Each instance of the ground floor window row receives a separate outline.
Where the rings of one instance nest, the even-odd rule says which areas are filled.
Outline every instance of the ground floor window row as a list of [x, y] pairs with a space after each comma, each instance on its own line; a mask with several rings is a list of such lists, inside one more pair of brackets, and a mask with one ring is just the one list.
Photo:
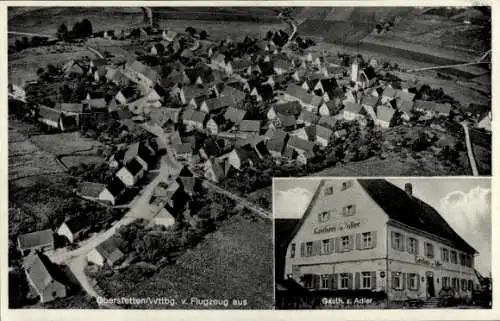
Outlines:
[[[372, 249], [377, 246], [377, 231], [371, 231], [369, 232], [359, 233], [332, 238], [314, 241], [300, 243], [300, 257], [307, 257], [347, 252], [355, 250], [361, 250]], [[290, 257], [294, 258], [296, 254], [296, 244], [292, 242], [290, 252]]]
[[[328, 274], [306, 274], [302, 275], [301, 280], [306, 288], [313, 289], [333, 289], [337, 290], [370, 289], [375, 289], [377, 286], [377, 273], [374, 271], [362, 271], [364, 272]], [[390, 288], [397, 290], [404, 290], [419, 291], [421, 288], [421, 282], [424, 282], [425, 278], [417, 273], [406, 273], [393, 271], [390, 275]], [[472, 280], [456, 278], [451, 278], [446, 276], [441, 278], [441, 283], [443, 288], [451, 288], [457, 291], [472, 291], [474, 284]], [[437, 282], [439, 283], [439, 278]]]

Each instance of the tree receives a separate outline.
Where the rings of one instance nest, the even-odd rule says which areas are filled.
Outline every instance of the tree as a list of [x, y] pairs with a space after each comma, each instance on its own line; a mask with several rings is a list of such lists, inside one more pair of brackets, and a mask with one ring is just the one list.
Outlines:
[[207, 38], [208, 36], [207, 32], [204, 30], [202, 30], [199, 34], [200, 39], [203, 40]]
[[41, 67], [37, 69], [37, 76], [41, 77], [45, 72], [45, 69]]
[[76, 22], [73, 27], [72, 32], [74, 36], [79, 37], [80, 37], [80, 36], [82, 32], [82, 26], [80, 22]]
[[269, 40], [272, 39], [272, 38], [274, 34], [272, 30], [269, 30], [266, 34], [265, 40]]
[[16, 51], [20, 51], [24, 49], [24, 46], [22, 42], [18, 39], [15, 40], [15, 45]]
[[196, 33], [196, 29], [190, 26], [188, 26], [185, 30], [186, 32], [190, 34], [190, 36], [192, 36]]
[[67, 27], [64, 23], [60, 25], [57, 31], [58, 38], [64, 40], [66, 37], [68, 32], [68, 28]]
[[93, 32], [92, 24], [91, 24], [90, 20], [86, 19], [83, 19], [82, 23], [81, 21], [81, 29], [82, 35], [83, 37], [87, 37], [92, 36]]

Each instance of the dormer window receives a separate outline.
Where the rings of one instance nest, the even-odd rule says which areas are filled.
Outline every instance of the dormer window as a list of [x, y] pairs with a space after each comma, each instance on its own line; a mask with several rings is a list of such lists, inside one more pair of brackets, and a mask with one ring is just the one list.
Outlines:
[[349, 205], [344, 207], [343, 208], [343, 215], [346, 216], [351, 216], [355, 214], [355, 205]]
[[330, 186], [326, 187], [325, 191], [325, 195], [333, 195], [333, 186]]
[[345, 181], [347, 182], [343, 182], [342, 185], [342, 191], [349, 189], [351, 186], [352, 188], [352, 181]]

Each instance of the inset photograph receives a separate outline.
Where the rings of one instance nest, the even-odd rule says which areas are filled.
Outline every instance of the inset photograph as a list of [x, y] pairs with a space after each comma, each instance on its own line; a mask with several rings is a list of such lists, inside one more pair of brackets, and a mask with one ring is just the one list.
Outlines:
[[345, 309], [466, 308], [470, 309], [491, 308], [491, 179], [455, 178], [422, 178], [366, 179], [342, 178], [321, 179], [275, 178], [273, 187], [275, 234], [275, 268], [276, 308], [281, 309]]

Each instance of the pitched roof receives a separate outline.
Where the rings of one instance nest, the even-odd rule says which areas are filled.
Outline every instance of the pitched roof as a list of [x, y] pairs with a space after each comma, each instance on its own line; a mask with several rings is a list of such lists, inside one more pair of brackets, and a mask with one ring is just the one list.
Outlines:
[[134, 97], [136, 93], [133, 87], [127, 87], [125, 88], [120, 90], [121, 94], [127, 99], [130, 99]]
[[89, 182], [85, 181], [80, 184], [78, 189], [80, 194], [84, 196], [91, 197], [98, 197], [99, 195], [106, 187], [104, 184]]
[[225, 59], [226, 59], [225, 55], [221, 53], [217, 53], [213, 58], [212, 56], [212, 60], [219, 63], [224, 64], [225, 64]]
[[233, 123], [238, 123], [243, 120], [247, 112], [247, 111], [231, 106], [230, 106], [226, 111], [224, 114], [224, 118], [227, 120], [231, 121]]
[[207, 114], [203, 112], [194, 110], [192, 109], [186, 109], [183, 114], [183, 120], [186, 121], [186, 120], [202, 123], [205, 121]]
[[296, 136], [291, 136], [288, 141], [288, 146], [301, 150], [305, 152], [312, 152], [314, 148], [315, 144], [314, 143], [300, 138]]
[[209, 95], [210, 93], [208, 89], [204, 87], [192, 86], [184, 86], [183, 85], [182, 90], [184, 93], [185, 98], [186, 96], [187, 101], [191, 100], [193, 98], [200, 96]]
[[23, 266], [31, 283], [38, 293], [43, 293], [46, 288], [57, 278], [54, 267], [52, 263], [48, 258], [48, 257], [40, 253], [33, 253], [24, 259]]
[[383, 92], [382, 95], [390, 98], [395, 98], [397, 95], [397, 90], [391, 87], [386, 87]]
[[111, 237], [98, 245], [96, 248], [97, 252], [100, 254], [107, 260], [113, 264], [118, 261], [123, 257], [124, 257], [124, 253], [120, 251], [118, 247], [118, 243], [114, 237]]
[[83, 104], [81, 103], [61, 103], [59, 106], [61, 111], [63, 112], [82, 113], [83, 111]]
[[191, 143], [181, 143], [183, 144], [179, 144], [174, 147], [176, 152], [176, 153], [181, 154], [188, 153], [192, 153], [193, 149], [193, 147]]
[[90, 226], [90, 221], [88, 216], [84, 214], [79, 214], [81, 215], [75, 215], [67, 219], [63, 222], [73, 234], [74, 234], [87, 228]]
[[276, 58], [272, 60], [273, 62], [274, 68], [284, 69], [285, 70], [289, 70], [291, 67], [291, 62], [287, 60], [280, 58]]
[[211, 69], [207, 67], [198, 67], [196, 68], [187, 69], [186, 68], [185, 73], [192, 83], [196, 82], [196, 81], [199, 77], [204, 83], [208, 83], [212, 82], [216, 79], [215, 78]]
[[128, 162], [125, 167], [131, 174], [135, 176], [137, 174], [142, 170], [143, 170], [143, 165], [135, 158], [134, 158]]
[[107, 104], [105, 98], [97, 98], [95, 99], [91, 99], [89, 102], [90, 106], [93, 108], [102, 109], [107, 107]]
[[451, 241], [457, 248], [469, 253], [478, 252], [458, 235], [435, 209], [421, 200], [415, 197], [410, 197], [405, 191], [382, 179], [359, 179], [358, 182], [369, 195], [384, 211], [391, 219], [409, 226]]
[[449, 113], [451, 110], [451, 106], [447, 104], [443, 104], [437, 103], [430, 101], [420, 100], [416, 100], [413, 105], [414, 109], [418, 109], [427, 110], [432, 112], [445, 113]]
[[131, 63], [128, 63], [127, 66], [129, 68], [136, 72], [141, 74], [153, 81], [154, 81], [158, 80], [159, 76], [157, 72], [153, 69], [145, 65], [137, 60], [135, 60]]
[[361, 105], [365, 105], [370, 106], [374, 108], [377, 105], [378, 101], [378, 97], [376, 97], [372, 95], [366, 95], [361, 98]]
[[19, 235], [18, 238], [19, 247], [23, 250], [41, 246], [46, 245], [50, 245], [54, 243], [53, 231], [49, 229], [45, 229], [47, 230], [43, 230], [25, 234]]
[[376, 113], [377, 119], [388, 122], [390, 122], [395, 112], [395, 111], [393, 108], [386, 106], [383, 105], [378, 107]]
[[285, 91], [288, 94], [298, 99], [304, 103], [316, 106], [320, 105], [322, 101], [322, 98], [313, 94], [308, 93], [306, 90], [301, 87], [296, 85], [290, 84]]
[[257, 120], [242, 120], [239, 124], [239, 131], [248, 132], [260, 132], [261, 121]]
[[40, 106], [39, 109], [38, 113], [41, 118], [54, 121], [57, 122], [59, 121], [61, 115], [61, 111], [48, 107], [44, 106]]
[[264, 101], [267, 101], [273, 99], [274, 96], [272, 86], [268, 84], [263, 84], [265, 85], [261, 85], [257, 86], [257, 91]]
[[285, 115], [280, 113], [276, 113], [277, 118], [280, 120], [282, 126], [286, 128], [287, 127], [295, 126], [296, 124], [296, 119], [294, 115]]
[[285, 103], [272, 105], [273, 110], [277, 113], [285, 115], [298, 115], [301, 113], [302, 107], [299, 102], [295, 101], [291, 102], [289, 102]]
[[235, 61], [231, 61], [231, 65], [233, 69], [233, 70], [237, 71], [238, 70], [242, 70], [247, 68], [251, 66], [252, 62], [249, 60], [233, 60]]
[[360, 104], [349, 102], [345, 102], [345, 104], [344, 109], [350, 112], [357, 114], [359, 114], [362, 109], [362, 107]]
[[299, 120], [301, 120], [305, 122], [314, 123], [315, 123], [319, 120], [319, 116], [314, 113], [307, 110], [302, 110], [301, 114], [299, 116]]
[[279, 130], [275, 130], [269, 140], [267, 144], [267, 146], [268, 150], [280, 152], [280, 153], [284, 151], [283, 150], [287, 142], [287, 140], [289, 136], [285, 131]]
[[412, 102], [414, 99], [416, 95], [416, 94], [403, 91], [399, 90], [398, 89], [397, 99], [399, 99], [405, 101]]
[[115, 176], [108, 184], [106, 187], [106, 188], [110, 193], [112, 195], [115, 197], [116, 197], [122, 193], [125, 189], [125, 185], [124, 184], [119, 178]]
[[404, 113], [408, 113], [412, 111], [414, 103], [409, 101], [399, 101], [398, 99], [397, 104], [397, 106], [400, 111]]
[[333, 133], [334, 132], [330, 129], [329, 128], [317, 125], [313, 125], [308, 127], [308, 130], [310, 134], [316, 137], [320, 137], [328, 140], [330, 139]]
[[319, 125], [323, 125], [330, 128], [333, 128], [337, 122], [337, 120], [332, 116], [321, 116], [318, 122]]

